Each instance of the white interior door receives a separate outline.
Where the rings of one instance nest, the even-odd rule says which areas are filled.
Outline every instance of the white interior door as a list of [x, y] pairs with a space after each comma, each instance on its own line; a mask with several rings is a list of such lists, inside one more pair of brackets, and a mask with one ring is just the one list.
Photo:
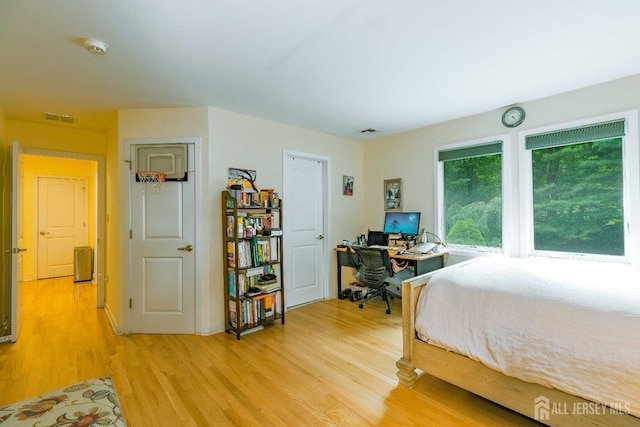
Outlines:
[[[135, 182], [135, 177], [131, 178], [130, 196], [131, 200], [131, 265], [132, 285], [131, 289], [132, 333], [195, 334], [195, 252], [199, 249], [194, 247], [195, 237], [195, 175], [190, 174], [185, 182], [164, 182], [158, 194], [142, 194], [142, 184]], [[193, 164], [193, 145], [189, 143], [188, 154], [189, 164]], [[132, 158], [135, 158], [136, 145], [131, 145]]]
[[38, 279], [73, 275], [73, 267], [74, 247], [87, 246], [87, 226], [86, 219], [87, 211], [86, 180], [81, 178], [61, 177], [38, 177], [38, 254], [37, 273]]
[[325, 297], [325, 290], [326, 272], [324, 231], [325, 223], [324, 214], [325, 210], [324, 203], [326, 191], [324, 187], [324, 161], [317, 159], [294, 155], [288, 155], [285, 160], [285, 168], [286, 192], [283, 204], [285, 211], [284, 221], [285, 225], [285, 243], [286, 247], [285, 264], [286, 273], [285, 280], [287, 308], [312, 302]]
[[22, 176], [21, 149], [19, 143], [14, 141], [12, 145], [11, 190], [11, 285], [11, 296], [12, 300], [11, 307], [11, 341], [16, 342], [20, 331], [22, 299], [21, 298], [22, 288], [21, 284], [22, 252], [27, 250], [21, 247], [22, 239], [22, 188], [20, 180]]

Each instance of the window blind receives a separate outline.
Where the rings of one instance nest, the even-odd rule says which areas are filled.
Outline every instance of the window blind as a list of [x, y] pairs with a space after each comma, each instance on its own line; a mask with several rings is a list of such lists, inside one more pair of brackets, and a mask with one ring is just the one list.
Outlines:
[[503, 141], [499, 140], [498, 141], [494, 141], [477, 145], [468, 146], [460, 148], [447, 150], [442, 150], [438, 152], [438, 161], [458, 160], [462, 159], [502, 153], [502, 145]]
[[580, 127], [565, 129], [557, 131], [539, 134], [528, 135], [525, 139], [525, 148], [531, 150], [568, 145], [624, 136], [625, 134], [625, 119], [599, 123]]

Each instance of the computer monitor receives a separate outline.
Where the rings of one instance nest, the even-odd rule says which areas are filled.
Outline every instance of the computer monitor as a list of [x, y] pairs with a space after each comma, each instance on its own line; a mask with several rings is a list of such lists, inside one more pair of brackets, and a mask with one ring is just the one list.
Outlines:
[[391, 234], [401, 234], [404, 236], [414, 236], [418, 235], [419, 231], [420, 218], [421, 212], [385, 212], [385, 218], [383, 232]]

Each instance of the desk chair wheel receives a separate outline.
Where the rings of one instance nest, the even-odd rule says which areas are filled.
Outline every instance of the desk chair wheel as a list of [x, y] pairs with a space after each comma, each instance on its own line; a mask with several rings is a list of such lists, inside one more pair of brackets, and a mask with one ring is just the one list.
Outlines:
[[390, 315], [391, 314], [391, 310], [389, 309], [387, 309], [386, 312], [386, 314]]
[[362, 303], [360, 303], [359, 306], [360, 309], [363, 309], [364, 307]]

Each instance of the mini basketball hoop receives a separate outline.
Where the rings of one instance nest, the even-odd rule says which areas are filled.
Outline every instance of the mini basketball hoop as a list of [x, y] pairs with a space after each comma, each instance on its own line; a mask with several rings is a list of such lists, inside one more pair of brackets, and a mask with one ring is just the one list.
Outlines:
[[160, 192], [161, 187], [162, 183], [166, 181], [166, 174], [161, 172], [153, 171], [137, 171], [136, 173], [138, 180], [142, 185], [142, 194], [155, 194]]

